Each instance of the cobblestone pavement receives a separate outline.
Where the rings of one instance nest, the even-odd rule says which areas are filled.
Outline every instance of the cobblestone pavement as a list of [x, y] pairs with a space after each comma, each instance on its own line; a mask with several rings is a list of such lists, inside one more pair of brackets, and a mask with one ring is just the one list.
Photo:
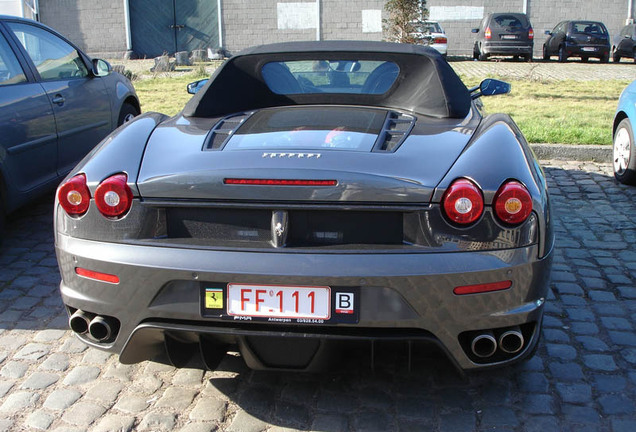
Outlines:
[[460, 376], [439, 354], [417, 359], [409, 373], [403, 350], [384, 351], [372, 372], [364, 355], [344, 362], [338, 371], [319, 374], [264, 373], [247, 370], [238, 355], [228, 354], [214, 373], [193, 368], [176, 369], [156, 362], [122, 366], [115, 356], [84, 346], [66, 330], [66, 318], [57, 289], [59, 277], [53, 250], [50, 196], [10, 217], [4, 244], [0, 250], [0, 430], [95, 431], [210, 431], [357, 430], [480, 431], [636, 431], [636, 251], [636, 188], [615, 184], [609, 164], [544, 162], [552, 194], [558, 246], [547, 308], [542, 342], [535, 358], [514, 367]]

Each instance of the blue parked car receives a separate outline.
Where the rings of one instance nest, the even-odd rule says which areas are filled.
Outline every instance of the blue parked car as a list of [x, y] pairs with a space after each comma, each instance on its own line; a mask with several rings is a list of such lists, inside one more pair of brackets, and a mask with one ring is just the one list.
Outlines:
[[92, 148], [117, 127], [140, 113], [140, 105], [133, 86], [127, 78], [113, 71], [106, 61], [89, 57], [54, 30], [34, 21], [10, 16], [0, 16], [0, 142], [0, 232], [6, 214], [16, 209], [27, 201], [56, 186], [67, 174]]
[[636, 129], [636, 80], [624, 89], [619, 99], [618, 106], [613, 125], [613, 158], [614, 174], [617, 180], [625, 184], [636, 185], [636, 143], [634, 137], [634, 132]]

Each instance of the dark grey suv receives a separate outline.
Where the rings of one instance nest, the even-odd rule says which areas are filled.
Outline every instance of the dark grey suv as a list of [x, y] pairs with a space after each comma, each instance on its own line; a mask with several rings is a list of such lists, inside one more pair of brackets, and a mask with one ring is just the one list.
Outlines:
[[45, 191], [54, 188], [59, 182], [94, 146], [114, 129], [140, 112], [139, 102], [132, 84], [122, 75], [112, 71], [110, 65], [103, 60], [89, 58], [71, 43], [53, 30], [34, 21], [13, 17], [0, 15], [0, 137], [0, 233], [4, 215]]
[[471, 29], [477, 36], [474, 44], [473, 57], [479, 60], [486, 60], [490, 55], [507, 56], [512, 56], [516, 59], [522, 58], [526, 61], [531, 61], [532, 57], [534, 37], [534, 32], [531, 24], [527, 16], [522, 13], [490, 13], [482, 21], [479, 28]]

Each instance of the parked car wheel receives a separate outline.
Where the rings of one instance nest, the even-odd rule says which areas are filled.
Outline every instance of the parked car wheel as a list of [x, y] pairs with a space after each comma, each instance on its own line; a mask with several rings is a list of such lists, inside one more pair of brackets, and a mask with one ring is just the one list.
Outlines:
[[526, 54], [528, 55], [524, 55], [523, 58], [525, 62], [531, 62], [532, 60], [532, 55], [530, 54]]
[[564, 46], [562, 46], [559, 48], [559, 52], [558, 54], [559, 58], [559, 62], [566, 62], [568, 57]]
[[604, 63], [609, 63], [609, 53], [607, 53], [603, 55], [602, 56], [600, 59], [601, 62]]
[[124, 103], [121, 109], [118, 120], [118, 126], [119, 126], [130, 121], [135, 117], [140, 114], [138, 109], [134, 106], [128, 103]]
[[545, 45], [543, 47], [543, 59], [544, 61], [548, 61], [550, 60], [550, 56], [547, 51]]
[[620, 62], [621, 57], [619, 53], [617, 52], [615, 46], [613, 49], [613, 53], [612, 58], [613, 62], [617, 63]]
[[625, 184], [636, 185], [636, 144], [634, 140], [634, 134], [629, 119], [625, 118], [619, 124], [614, 135], [613, 154], [614, 175], [618, 181]]
[[488, 55], [484, 53], [480, 50], [479, 49], [478, 59], [481, 61], [486, 61], [488, 59]]

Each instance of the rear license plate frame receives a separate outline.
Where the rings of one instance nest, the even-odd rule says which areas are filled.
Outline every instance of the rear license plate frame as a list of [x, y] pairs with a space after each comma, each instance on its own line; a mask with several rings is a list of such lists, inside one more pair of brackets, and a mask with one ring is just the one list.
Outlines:
[[[360, 287], [324, 286], [255, 284], [251, 283], [247, 284], [235, 282], [224, 283], [202, 282], [200, 286], [200, 310], [202, 318], [216, 318], [238, 322], [264, 322], [286, 324], [302, 324], [306, 325], [319, 324], [358, 324], [360, 315]], [[269, 290], [275, 290], [280, 288], [284, 290], [298, 288], [306, 293], [312, 289], [329, 289], [329, 303], [328, 308], [330, 312], [329, 317], [287, 316], [263, 316], [247, 314], [234, 314], [229, 304], [231, 286], [238, 286], [251, 287], [251, 289], [266, 289], [269, 297]], [[255, 299], [255, 290], [249, 294]], [[272, 295], [276, 297], [276, 290]]]

